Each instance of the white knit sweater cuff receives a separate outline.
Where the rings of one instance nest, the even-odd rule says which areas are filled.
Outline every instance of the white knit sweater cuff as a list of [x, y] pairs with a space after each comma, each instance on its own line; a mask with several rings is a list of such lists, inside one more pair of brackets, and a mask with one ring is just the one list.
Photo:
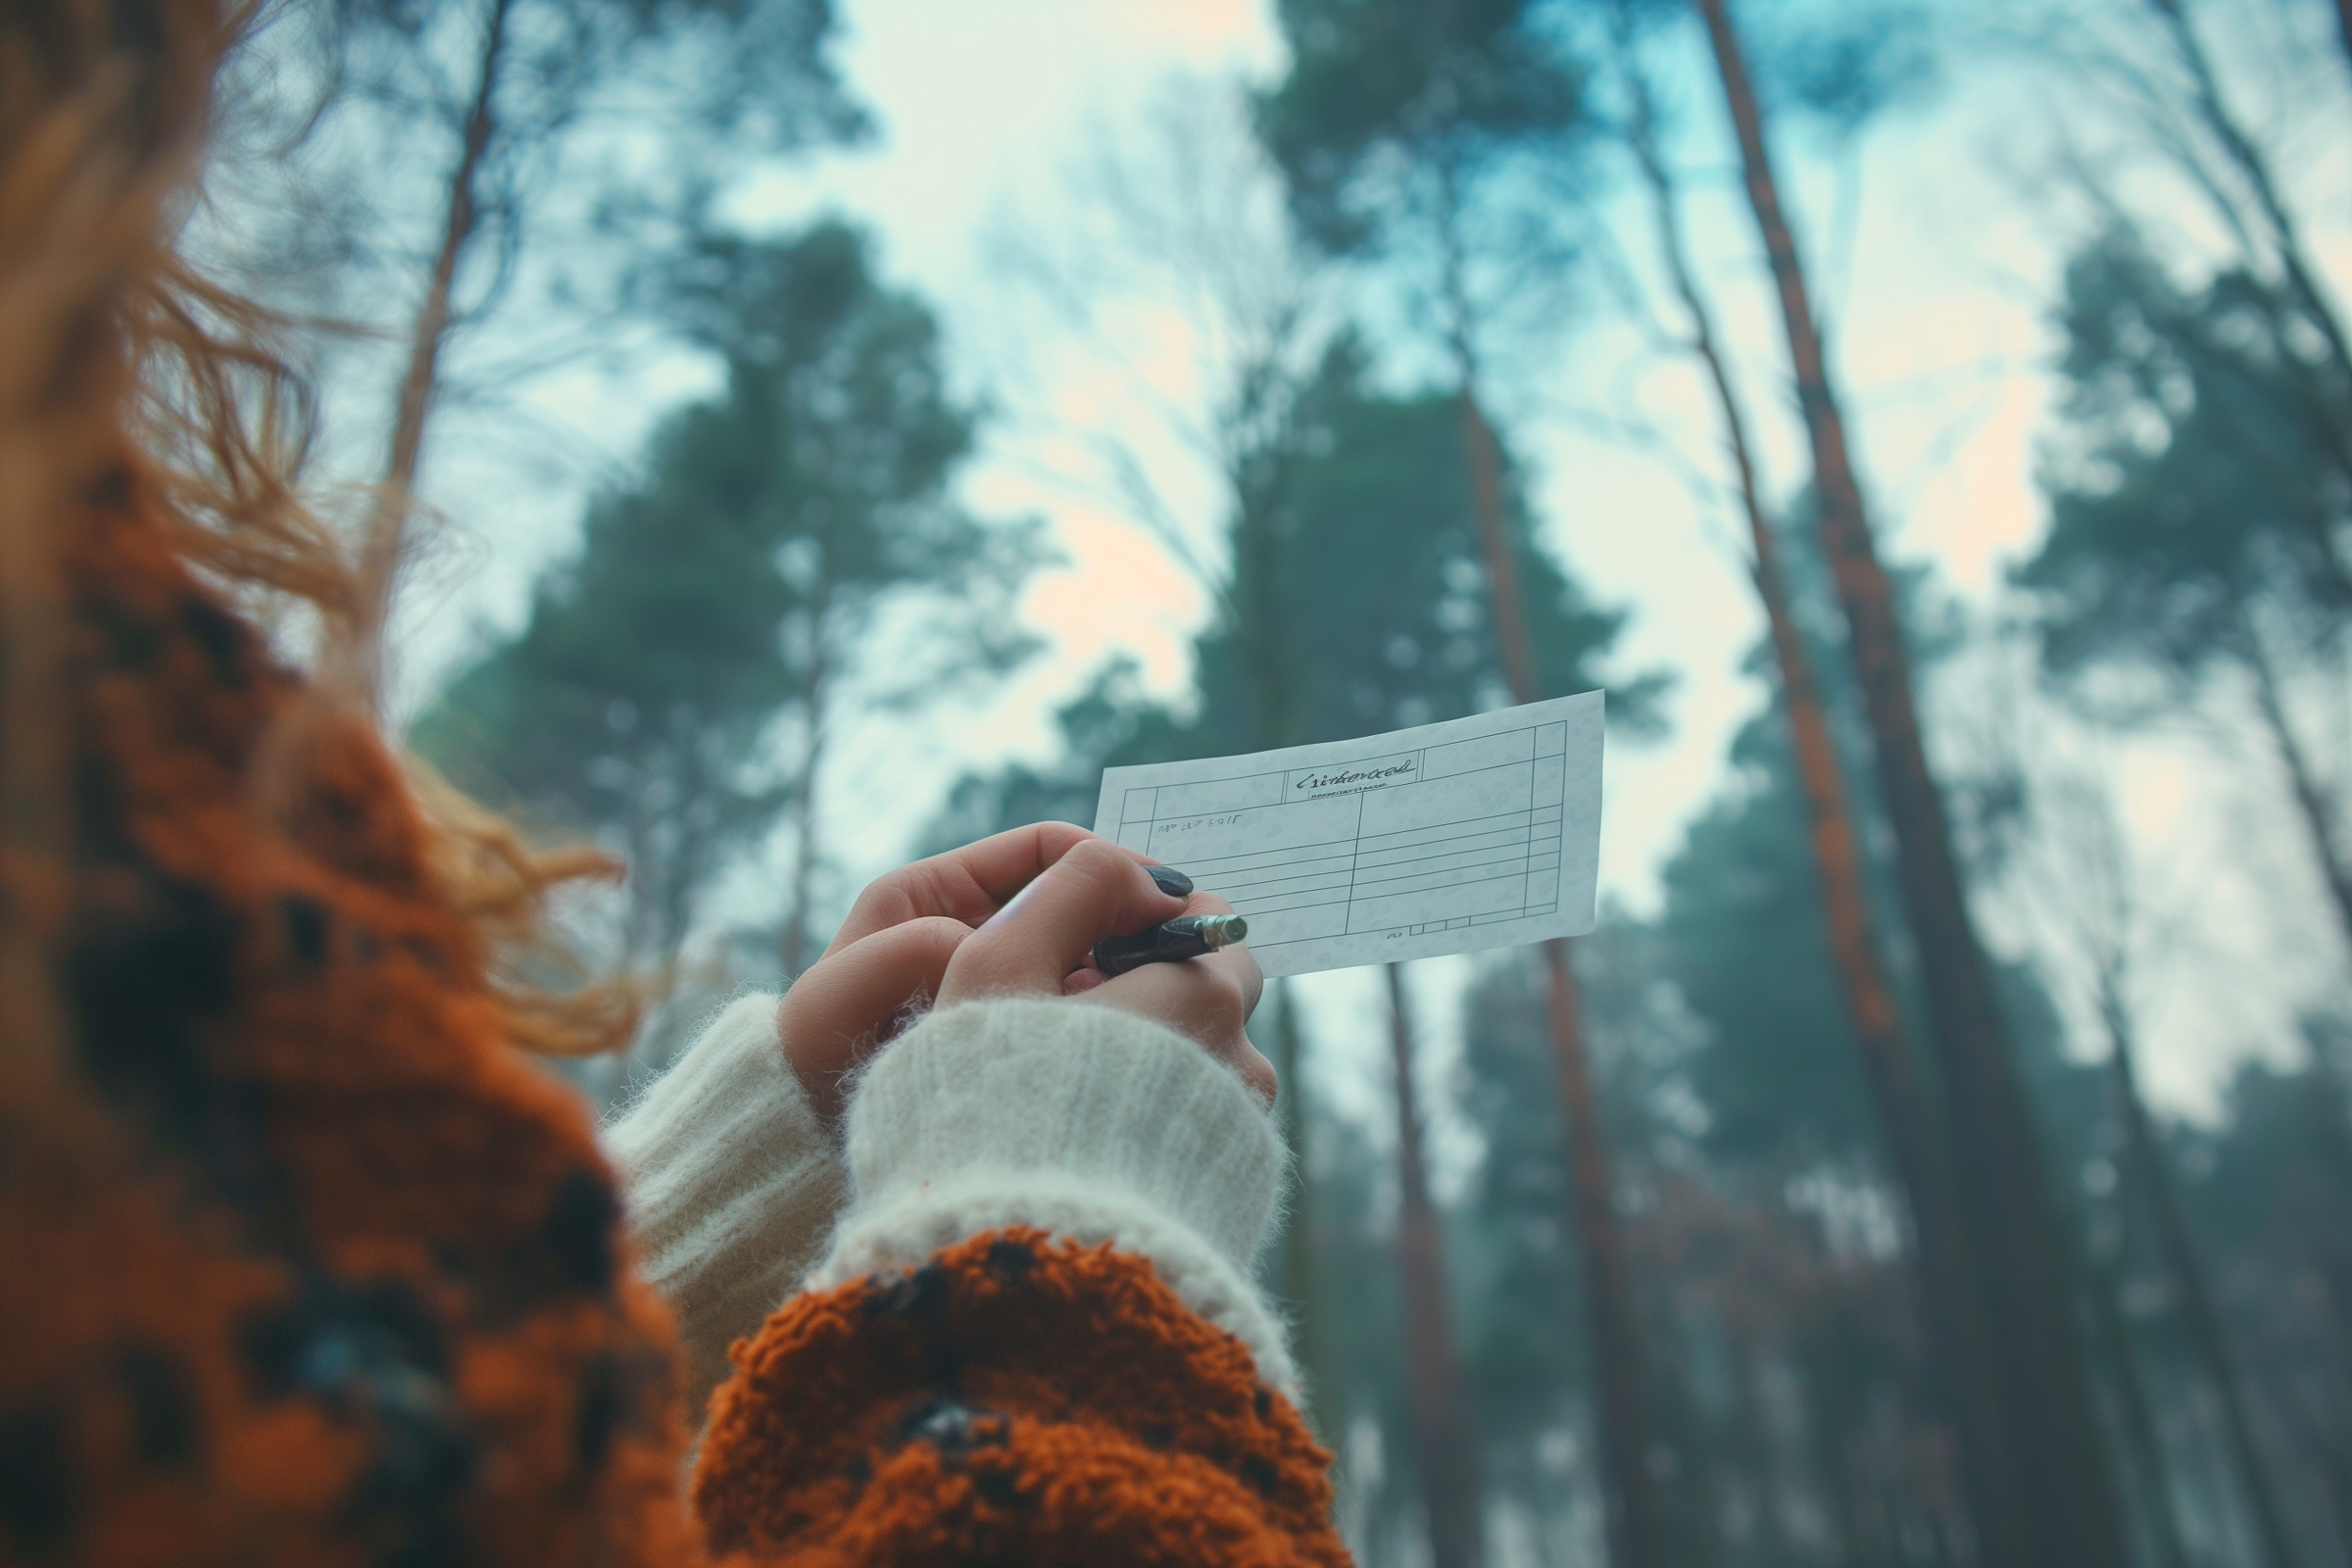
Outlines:
[[953, 1006], [930, 1015], [882, 1053], [858, 1084], [847, 1123], [854, 1201], [809, 1286], [826, 1289], [883, 1269], [917, 1266], [937, 1250], [987, 1230], [1024, 1224], [1087, 1244], [1108, 1243], [1145, 1256], [1189, 1307], [1249, 1345], [1265, 1381], [1295, 1398], [1298, 1383], [1279, 1323], [1250, 1281], [1251, 1262], [1275, 1215], [1285, 1155], [1269, 1118], [1237, 1076], [1174, 1031], [1113, 1007], [1072, 1001], [1004, 999]]
[[686, 1359], [689, 1408], [697, 1417], [709, 1393], [728, 1375], [727, 1349], [782, 1304], [816, 1254], [847, 1195], [847, 1177], [833, 1143], [785, 1059], [777, 1030], [777, 998], [751, 994], [729, 1005], [668, 1071], [635, 1099], [604, 1138], [620, 1177], [643, 1271], [676, 1315]]

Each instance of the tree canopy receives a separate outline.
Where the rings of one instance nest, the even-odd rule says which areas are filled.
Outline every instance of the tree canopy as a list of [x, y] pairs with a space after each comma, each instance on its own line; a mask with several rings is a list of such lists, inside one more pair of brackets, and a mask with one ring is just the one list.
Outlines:
[[2328, 423], [2315, 419], [2307, 395], [2310, 367], [2262, 287], [2242, 272], [2224, 272], [2193, 288], [2177, 284], [2133, 234], [2116, 230], [2087, 249], [2069, 267], [2061, 312], [2066, 434], [2043, 465], [2051, 526], [2039, 550], [2016, 577], [2037, 600], [2046, 656], [2054, 669], [2072, 676], [2104, 662], [2189, 681], [2242, 655], [2254, 615], [2285, 619], [2296, 638], [2336, 637], [2352, 622], [2352, 581], [2343, 563], [2352, 506]]
[[[1455, 402], [1444, 394], [1387, 394], [1372, 386], [1360, 349], [1345, 340], [1333, 347], [1298, 406], [1300, 451], [1271, 550], [1236, 562], [1240, 574], [1266, 573], [1271, 583], [1237, 582], [1233, 602], [1270, 606], [1278, 636], [1220, 620], [1195, 641], [1192, 689], [1172, 704], [1144, 697], [1131, 668], [1110, 667], [1058, 714], [1063, 754], [1044, 767], [1018, 766], [958, 784], [935, 839], [1063, 813], [1090, 822], [1102, 766], [1251, 750], [1250, 659], [1284, 660], [1298, 692], [1298, 741], [1342, 739], [1505, 707], [1510, 699], [1484, 591], [1485, 573]], [[1608, 686], [1611, 727], [1633, 736], [1657, 732], [1669, 680], [1655, 670], [1612, 679], [1611, 654], [1626, 613], [1597, 604], [1537, 540], [1533, 517], [1514, 488], [1510, 505], [1513, 553], [1545, 689], [1566, 692]]]
[[[460, 676], [416, 727], [416, 744], [466, 779], [487, 781], [553, 822], [595, 833], [628, 856], [635, 887], [623, 951], [639, 958], [669, 956], [689, 935], [696, 899], [726, 856], [765, 829], [795, 787], [777, 730], [787, 716], [819, 723], [829, 682], [866, 667], [902, 699], [992, 673], [1026, 651], [1004, 600], [1036, 558], [1027, 529], [983, 525], [954, 502], [950, 485], [972, 441], [972, 415], [949, 394], [928, 308], [874, 276], [862, 236], [835, 222], [783, 242], [712, 241], [676, 285], [681, 326], [725, 358], [725, 394], [671, 417], [655, 439], [642, 477], [591, 506], [577, 559], [541, 587], [525, 626]], [[922, 633], [870, 649], [872, 618], [894, 596], [929, 598]]]

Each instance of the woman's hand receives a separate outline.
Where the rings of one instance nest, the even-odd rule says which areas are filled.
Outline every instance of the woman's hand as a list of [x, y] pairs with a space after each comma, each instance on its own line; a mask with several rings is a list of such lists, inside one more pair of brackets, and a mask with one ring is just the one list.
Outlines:
[[997, 834], [969, 846], [901, 867], [865, 887], [820, 959], [791, 983], [779, 1006], [778, 1025], [786, 1058], [819, 1115], [831, 1120], [842, 1108], [842, 1081], [877, 1045], [895, 1036], [912, 1010], [937, 995], [949, 961], [961, 943], [1048, 865], [1093, 834], [1069, 823], [1046, 823]]
[[1106, 935], [1135, 931], [1181, 913], [1229, 913], [1232, 906], [1214, 896], [1197, 893], [1183, 900], [1158, 890], [1140, 857], [1090, 835], [1062, 852], [992, 918], [960, 944], [949, 961], [937, 993], [941, 1004], [992, 996], [1072, 997], [1083, 1003], [1120, 1007], [1161, 1023], [1192, 1038], [1236, 1072], [1262, 1101], [1271, 1105], [1277, 1084], [1272, 1066], [1248, 1039], [1244, 1027], [1262, 991], [1263, 975], [1245, 946], [1178, 962], [1152, 963], [1108, 980], [1087, 965], [1092, 946]]
[[[1241, 1030], [1263, 985], [1254, 960], [1241, 948], [1177, 964], [1153, 964], [1106, 983], [1087, 963], [1093, 941], [1186, 912], [1223, 912], [1230, 906], [1205, 895], [1184, 901], [1160, 892], [1142, 869], [1146, 859], [1069, 823], [1047, 823], [1009, 831], [896, 870], [866, 887], [820, 960], [793, 982], [780, 1004], [778, 1022], [786, 1058], [819, 1114], [831, 1119], [840, 1112], [842, 1079], [927, 999], [966, 1000], [982, 994], [1077, 995], [1148, 1015], [1199, 1040], [1269, 1101], [1275, 1075]], [[949, 976], [958, 955], [973, 942], [983, 947], [951, 989]], [[1066, 935], [1096, 921], [1071, 952]], [[1054, 916], [1052, 931], [1033, 917], [1043, 909]], [[1035, 978], [1053, 969], [1051, 984]]]

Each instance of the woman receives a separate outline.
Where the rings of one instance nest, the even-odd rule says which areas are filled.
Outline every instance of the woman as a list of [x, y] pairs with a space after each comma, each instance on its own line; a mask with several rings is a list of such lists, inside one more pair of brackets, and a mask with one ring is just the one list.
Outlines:
[[[574, 1048], [612, 1023], [593, 998], [550, 1001], [514, 983], [506, 963], [550, 884], [567, 871], [404, 776], [365, 700], [384, 575], [348, 570], [289, 486], [288, 382], [257, 312], [194, 279], [171, 250], [202, 155], [216, 71], [240, 20], [210, 0], [0, 0], [0, 1563], [1339, 1562], [1323, 1454], [1300, 1422], [1280, 1330], [1248, 1281], [1280, 1176], [1267, 1069], [1241, 1032], [1259, 978], [1242, 950], [1104, 981], [1082, 965], [1097, 937], [1216, 903], [1162, 891], [1135, 858], [1073, 827], [1026, 829], [903, 870], [867, 889], [831, 950], [785, 997], [737, 1003], [600, 1143], [574, 1100], [515, 1047]], [[261, 605], [315, 611], [323, 653], [309, 677], [280, 663], [249, 616]]]

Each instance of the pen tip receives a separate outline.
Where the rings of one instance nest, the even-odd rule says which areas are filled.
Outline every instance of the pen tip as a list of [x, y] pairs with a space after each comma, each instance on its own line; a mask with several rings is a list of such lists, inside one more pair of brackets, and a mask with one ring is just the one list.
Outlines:
[[1201, 916], [1200, 929], [1201, 937], [1213, 950], [1244, 941], [1248, 932], [1247, 920], [1238, 915]]

